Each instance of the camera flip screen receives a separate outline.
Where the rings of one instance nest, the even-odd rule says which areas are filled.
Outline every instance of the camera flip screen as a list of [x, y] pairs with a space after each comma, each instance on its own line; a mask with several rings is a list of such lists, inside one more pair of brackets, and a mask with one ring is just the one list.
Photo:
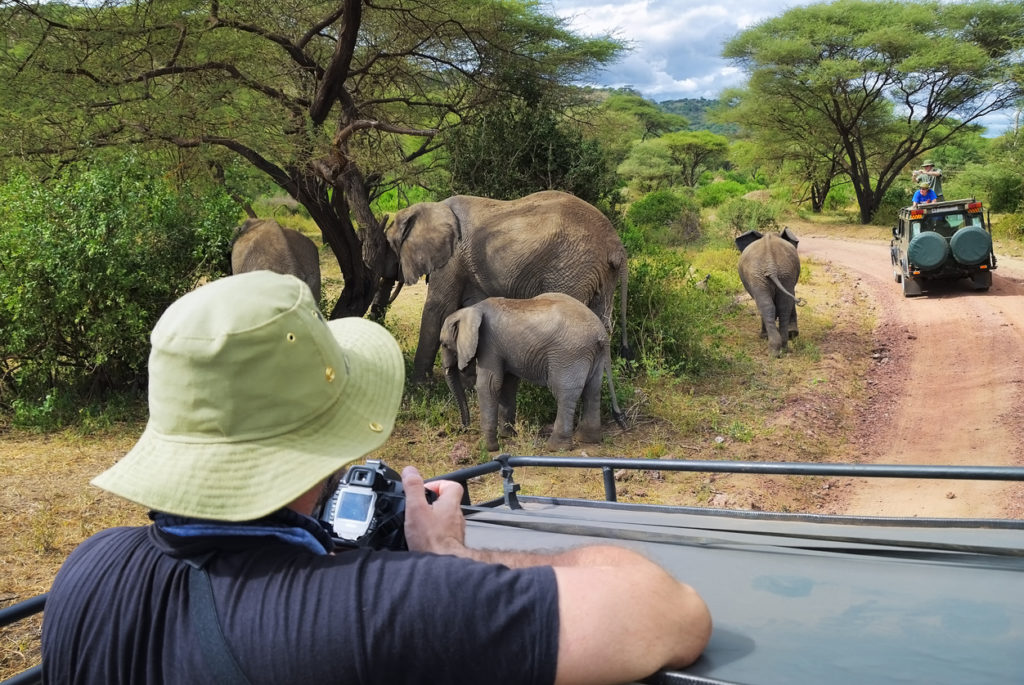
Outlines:
[[342, 493], [336, 516], [340, 518], [355, 521], [367, 521], [374, 498], [373, 494], [369, 493], [356, 492], [351, 490], [347, 490]]

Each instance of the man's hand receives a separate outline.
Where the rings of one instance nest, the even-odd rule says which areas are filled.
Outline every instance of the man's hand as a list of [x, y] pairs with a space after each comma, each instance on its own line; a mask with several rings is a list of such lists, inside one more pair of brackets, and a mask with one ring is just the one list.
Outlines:
[[[448, 554], [457, 554], [464, 551], [465, 521], [461, 509], [463, 487], [458, 483], [451, 481], [436, 481], [426, 484], [417, 469], [411, 465], [402, 470], [402, 481], [406, 496], [405, 534], [409, 550]], [[432, 504], [426, 501], [425, 489], [430, 489], [438, 496]]]

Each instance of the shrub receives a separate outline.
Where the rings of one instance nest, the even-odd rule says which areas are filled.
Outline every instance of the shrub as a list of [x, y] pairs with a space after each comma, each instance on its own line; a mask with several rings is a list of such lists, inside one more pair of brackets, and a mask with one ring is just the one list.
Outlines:
[[[983, 165], [971, 164], [956, 176], [952, 183], [944, 182], [945, 198], [952, 199], [959, 197], [975, 197], [983, 200], [989, 209], [994, 212], [1012, 212], [1019, 208], [1024, 200], [1024, 178], [1018, 169], [996, 164]], [[956, 195], [951, 196], [951, 189]]]
[[649, 193], [632, 204], [627, 211], [627, 219], [635, 225], [644, 228], [653, 228], [666, 226], [676, 218], [683, 209], [684, 203], [683, 199], [667, 190], [659, 190]]
[[872, 217], [871, 222], [877, 225], [895, 224], [898, 219], [899, 210], [911, 204], [913, 192], [908, 186], [900, 183], [894, 183], [887, 190]]
[[[19, 176], [0, 188], [0, 332], [0, 393], [12, 393], [21, 416], [44, 415], [75, 404], [75, 398], [111, 390], [143, 387], [150, 331], [159, 315], [173, 301], [203, 280], [226, 273], [231, 232], [239, 220], [239, 208], [223, 191], [178, 190], [131, 158], [113, 165], [76, 166], [46, 184]], [[38, 413], [30, 408], [39, 403]]]
[[716, 207], [720, 205], [728, 199], [742, 195], [749, 191], [748, 187], [744, 184], [731, 180], [726, 180], [712, 183], [707, 185], [701, 186], [697, 189], [697, 199], [701, 207]]
[[627, 222], [630, 226], [630, 233], [640, 233], [642, 236], [630, 235], [629, 239], [633, 244], [634, 250], [627, 244], [627, 250], [632, 254], [637, 254], [646, 250], [648, 245], [668, 247], [690, 244], [701, 239], [700, 210], [697, 204], [691, 197], [678, 195], [669, 191], [662, 190], [650, 193], [640, 200], [632, 204], [627, 212]]
[[717, 214], [720, 221], [732, 229], [735, 236], [750, 230], [756, 230], [762, 232], [773, 229], [777, 226], [777, 213], [774, 208], [763, 203], [738, 197], [734, 197], [722, 205]]
[[721, 363], [718, 341], [724, 332], [721, 322], [725, 305], [724, 296], [694, 287], [695, 278], [684, 258], [674, 251], [656, 250], [645, 255], [630, 259], [627, 334], [638, 364], [648, 374], [670, 373], [676, 375], [699, 375]]

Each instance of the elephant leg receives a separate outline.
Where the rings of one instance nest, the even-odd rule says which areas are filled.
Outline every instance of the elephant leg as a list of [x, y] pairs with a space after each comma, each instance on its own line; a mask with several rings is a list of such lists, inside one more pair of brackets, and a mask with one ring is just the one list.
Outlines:
[[774, 301], [769, 297], [765, 297], [757, 300], [757, 305], [762, 321], [762, 330], [768, 339], [771, 349], [777, 353], [780, 351], [785, 344], [780, 334], [776, 323], [778, 316], [778, 312]]
[[602, 360], [597, 359], [582, 393], [582, 415], [576, 435], [580, 442], [593, 444], [602, 442], [600, 419], [600, 405], [603, 376]]
[[513, 374], [505, 374], [499, 398], [499, 424], [498, 428], [500, 437], [510, 437], [516, 435], [515, 426], [517, 409], [516, 400], [520, 378]]
[[575, 364], [568, 365], [557, 372], [549, 374], [549, 387], [557, 401], [557, 412], [551, 435], [547, 443], [549, 449], [570, 449], [572, 445], [573, 429], [576, 407], [579, 401], [586, 379], [586, 370], [579, 368], [584, 361], [579, 359]]
[[793, 330], [795, 311], [795, 302], [787, 295], [780, 293], [777, 296], [776, 309], [778, 313], [778, 324], [779, 336], [781, 343], [780, 351], [786, 349], [788, 340], [793, 337]]
[[499, 449], [497, 437], [498, 398], [502, 388], [502, 375], [477, 368], [477, 390], [482, 434], [487, 450], [493, 452]]

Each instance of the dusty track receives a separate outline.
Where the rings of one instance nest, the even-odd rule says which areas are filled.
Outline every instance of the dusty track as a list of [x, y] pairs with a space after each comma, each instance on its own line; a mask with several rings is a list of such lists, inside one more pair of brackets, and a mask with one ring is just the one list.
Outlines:
[[[990, 291], [975, 293], [961, 283], [944, 283], [918, 298], [904, 298], [892, 275], [888, 242], [836, 239], [815, 235], [812, 227], [803, 228], [799, 248], [802, 255], [843, 269], [876, 303], [878, 348], [889, 363], [878, 365], [867, 381], [873, 397], [856, 436], [864, 461], [893, 464], [1024, 465], [1024, 261], [1000, 258]], [[863, 479], [854, 483], [839, 495], [838, 511], [860, 515], [1006, 518], [1024, 516], [1024, 484], [952, 480]]]

